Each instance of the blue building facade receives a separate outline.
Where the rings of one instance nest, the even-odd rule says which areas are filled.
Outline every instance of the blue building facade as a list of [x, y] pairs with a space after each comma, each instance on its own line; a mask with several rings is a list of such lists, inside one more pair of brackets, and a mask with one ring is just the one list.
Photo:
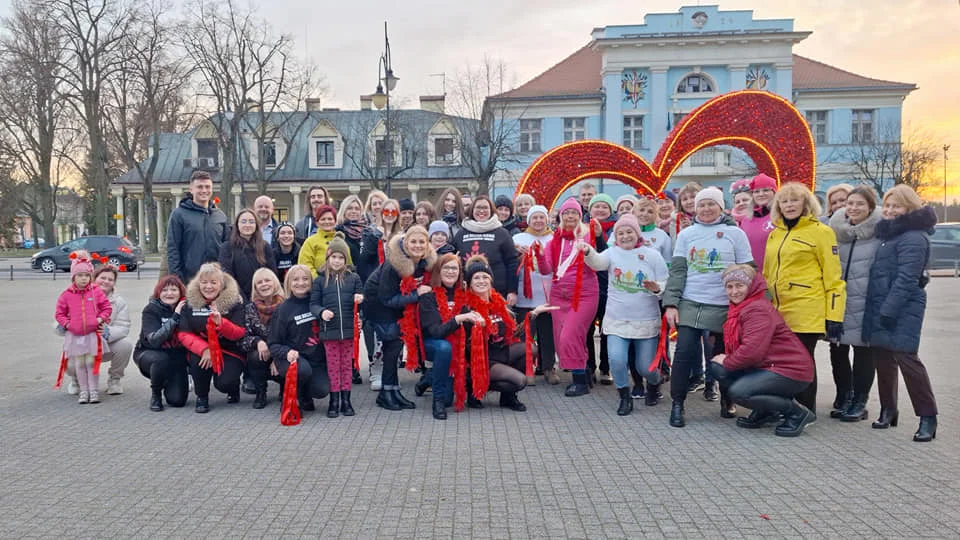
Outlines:
[[[794, 45], [810, 37], [812, 32], [795, 30], [791, 19], [754, 19], [752, 11], [722, 11], [716, 6], [681, 7], [677, 13], [647, 14], [642, 24], [608, 26], [593, 30], [589, 44], [519, 88], [487, 98], [485, 124], [502, 123], [510, 134], [511, 164], [494, 178], [493, 191], [511, 194], [526, 168], [544, 152], [572, 139], [601, 139], [626, 146], [651, 162], [669, 132], [679, 119], [711, 98], [734, 90], [751, 89], [770, 91], [790, 100], [806, 117], [816, 143], [817, 159], [816, 192], [823, 193], [830, 185], [841, 182], [856, 183], [863, 180], [862, 162], [880, 147], [900, 144], [902, 100], [917, 87], [912, 84], [868, 78], [794, 54]], [[675, 189], [690, 181], [725, 187], [733, 180], [756, 174], [754, 165], [742, 151], [728, 147], [706, 148], [690, 156], [671, 178], [666, 189]], [[633, 191], [616, 181], [599, 178], [593, 181], [603, 191], [615, 196]]]

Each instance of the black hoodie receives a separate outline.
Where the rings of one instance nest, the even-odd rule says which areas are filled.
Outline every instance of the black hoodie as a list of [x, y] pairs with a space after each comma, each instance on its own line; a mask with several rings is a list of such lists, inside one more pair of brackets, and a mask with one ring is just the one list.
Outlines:
[[205, 209], [193, 202], [192, 197], [189, 193], [180, 202], [178, 207], [170, 215], [167, 231], [167, 260], [169, 273], [177, 275], [186, 284], [197, 272], [203, 263], [217, 261], [221, 244], [227, 241], [229, 227], [227, 218], [224, 213], [212, 204]]
[[268, 340], [271, 356], [274, 360], [286, 360], [287, 355], [291, 349], [297, 350], [301, 357], [318, 361], [324, 358], [319, 349], [320, 343], [315, 334], [318, 327], [318, 318], [310, 311], [310, 294], [302, 298], [292, 295], [279, 306], [271, 318], [270, 331]]
[[180, 322], [180, 315], [175, 312], [173, 307], [167, 305], [155, 298], [151, 298], [142, 313], [140, 337], [136, 345], [135, 354], [144, 350], [159, 350], [175, 348], [179, 348], [180, 344], [174, 338]]

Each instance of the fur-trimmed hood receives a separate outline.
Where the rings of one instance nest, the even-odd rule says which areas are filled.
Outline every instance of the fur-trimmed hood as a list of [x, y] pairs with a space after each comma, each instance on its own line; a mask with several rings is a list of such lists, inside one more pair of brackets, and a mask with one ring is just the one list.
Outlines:
[[895, 237], [907, 231], [916, 230], [932, 235], [935, 226], [937, 222], [937, 217], [935, 212], [931, 206], [925, 206], [917, 210], [908, 213], [891, 220], [882, 220], [876, 227], [876, 236], [882, 239], [887, 239]]
[[[386, 259], [402, 279], [413, 275], [415, 271], [414, 263], [405, 252], [402, 245], [404, 234], [398, 234], [389, 240], [386, 252]], [[428, 241], [424, 258], [427, 270], [432, 270], [438, 258], [435, 250]]]
[[[212, 304], [221, 314], [226, 314], [236, 305], [242, 303], [242, 299], [238, 285], [234, 278], [225, 272], [222, 272], [223, 282], [223, 287], [219, 295]], [[196, 276], [188, 285], [186, 291], [186, 299], [188, 304], [194, 309], [209, 305], [200, 290], [200, 280]]]
[[838, 242], [843, 243], [849, 243], [855, 240], [861, 240], [870, 239], [874, 237], [876, 233], [876, 228], [882, 219], [882, 215], [879, 208], [875, 208], [873, 212], [862, 222], [854, 225], [849, 222], [846, 216], [845, 209], [841, 208], [832, 215], [829, 221], [829, 226], [835, 231]]

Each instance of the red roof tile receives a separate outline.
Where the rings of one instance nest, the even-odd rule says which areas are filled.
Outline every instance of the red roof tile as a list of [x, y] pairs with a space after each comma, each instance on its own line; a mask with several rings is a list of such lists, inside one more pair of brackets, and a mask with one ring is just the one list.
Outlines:
[[[516, 99], [570, 96], [595, 95], [599, 93], [602, 85], [601, 71], [602, 63], [602, 54], [587, 45], [566, 58], [528, 82], [515, 89], [490, 97], [494, 99]], [[915, 84], [874, 79], [855, 74], [799, 55], [793, 54], [793, 88], [797, 90], [815, 90], [875, 88], [896, 88], [904, 90], [911, 90], [916, 88]]]

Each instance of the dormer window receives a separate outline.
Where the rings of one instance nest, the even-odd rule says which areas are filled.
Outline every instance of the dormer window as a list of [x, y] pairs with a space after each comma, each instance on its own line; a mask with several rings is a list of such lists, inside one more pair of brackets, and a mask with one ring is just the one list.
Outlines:
[[276, 168], [278, 160], [277, 157], [277, 145], [275, 141], [265, 141], [262, 146], [262, 154], [264, 161], [264, 166], [267, 168]]
[[687, 75], [680, 82], [677, 88], [677, 94], [689, 94], [712, 93], [717, 90], [712, 80], [707, 76], [701, 73]]
[[454, 142], [453, 138], [436, 138], [434, 141], [434, 145], [435, 157], [437, 164], [449, 165], [455, 163]]
[[316, 162], [318, 167], [331, 167], [335, 164], [334, 143], [335, 142], [327, 140], [320, 140], [315, 142]]
[[343, 138], [331, 122], [326, 119], [321, 119], [311, 132], [309, 138], [310, 149], [308, 153], [309, 167], [313, 169], [332, 168], [343, 168]]

